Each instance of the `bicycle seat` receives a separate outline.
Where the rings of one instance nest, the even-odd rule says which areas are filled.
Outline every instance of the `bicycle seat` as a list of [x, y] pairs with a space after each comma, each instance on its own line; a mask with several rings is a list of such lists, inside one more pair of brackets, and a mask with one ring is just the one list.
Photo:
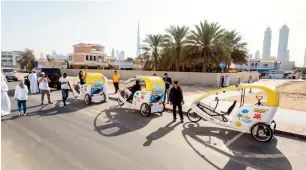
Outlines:
[[227, 112], [221, 111], [222, 114], [228, 115], [232, 112], [236, 105], [237, 101], [236, 99], [231, 106], [229, 108]]

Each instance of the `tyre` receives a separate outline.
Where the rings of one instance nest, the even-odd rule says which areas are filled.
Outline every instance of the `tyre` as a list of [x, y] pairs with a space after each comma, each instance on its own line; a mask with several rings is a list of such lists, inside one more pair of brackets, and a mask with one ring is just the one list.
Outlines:
[[162, 111], [159, 112], [160, 114], [164, 112], [165, 110], [165, 105], [163, 101], [162, 103], [163, 107]]
[[192, 109], [189, 109], [187, 113], [187, 116], [190, 121], [194, 123], [198, 122], [202, 119], [197, 113], [193, 112], [192, 113]]
[[102, 96], [103, 98], [101, 101], [103, 104], [106, 100], [106, 96], [103, 92]]
[[118, 98], [117, 102], [118, 100], [118, 104], [119, 106], [123, 106], [125, 104]]
[[140, 108], [140, 111], [143, 116], [148, 117], [151, 113], [151, 108], [147, 103], [143, 103]]
[[257, 141], [262, 142], [267, 142], [271, 140], [273, 136], [273, 132], [269, 125], [262, 123], [256, 123], [258, 124], [254, 124], [251, 129], [251, 134], [253, 138]]
[[270, 126], [273, 131], [274, 134], [276, 127], [276, 123], [273, 119], [271, 122], [271, 125]]
[[86, 93], [84, 100], [85, 104], [87, 105], [91, 104], [91, 98], [88, 93], [87, 95]]

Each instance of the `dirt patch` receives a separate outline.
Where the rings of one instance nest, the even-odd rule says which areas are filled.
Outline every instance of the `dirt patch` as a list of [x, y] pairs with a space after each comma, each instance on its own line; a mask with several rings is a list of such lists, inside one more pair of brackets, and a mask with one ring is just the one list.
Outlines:
[[[278, 89], [280, 93], [280, 98], [279, 100], [280, 104], [280, 108], [294, 110], [302, 111], [306, 111], [306, 82], [289, 82], [278, 87]], [[259, 92], [255, 93], [247, 94], [246, 95], [244, 104], [255, 104], [257, 101], [256, 96], [263, 96], [263, 97], [262, 101], [266, 100], [266, 97], [264, 92]], [[233, 101], [235, 100], [240, 101], [240, 96], [234, 96], [230, 98], [226, 98], [225, 100], [229, 101]], [[249, 91], [247, 89], [246, 93]]]

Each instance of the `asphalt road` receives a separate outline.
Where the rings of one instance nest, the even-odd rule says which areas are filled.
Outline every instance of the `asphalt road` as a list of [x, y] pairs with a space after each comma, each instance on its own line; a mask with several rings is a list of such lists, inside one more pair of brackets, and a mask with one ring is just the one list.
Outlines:
[[[250, 135], [237, 132], [204, 121], [198, 124], [191, 123], [185, 118], [185, 123], [171, 123], [172, 115], [166, 112], [161, 115], [154, 114], [147, 118], [142, 116], [138, 111], [124, 107], [120, 109], [114, 101], [102, 104], [85, 105], [83, 101], [74, 99], [70, 96], [68, 105], [64, 107], [60, 101], [61, 96], [59, 91], [54, 91], [50, 94], [54, 104], [40, 106], [40, 95], [30, 95], [28, 102], [28, 116], [18, 117], [16, 109], [16, 102], [12, 100], [12, 114], [7, 117], [2, 118], [1, 124], [2, 132], [2, 170], [18, 169], [27, 170], [56, 170], [101, 169], [136, 170], [140, 169], [153, 170], [171, 169], [176, 170], [184, 169], [197, 170], [223, 169], [230, 170], [251, 169], [306, 170], [306, 142], [284, 136], [277, 136], [268, 143], [261, 143], [254, 141]], [[13, 88], [17, 83], [9, 83], [9, 87]], [[9, 95], [13, 96], [13, 90], [9, 90]]]

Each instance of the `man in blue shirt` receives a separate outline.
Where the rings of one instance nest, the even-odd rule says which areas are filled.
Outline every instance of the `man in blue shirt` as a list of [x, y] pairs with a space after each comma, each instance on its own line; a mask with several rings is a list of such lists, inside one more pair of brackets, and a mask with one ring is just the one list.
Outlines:
[[164, 76], [163, 81], [164, 79], [165, 85], [165, 91], [164, 98], [164, 102], [168, 104], [169, 102], [169, 98], [170, 86], [172, 83], [172, 81], [170, 77], [169, 78], [167, 73], [165, 73]]

